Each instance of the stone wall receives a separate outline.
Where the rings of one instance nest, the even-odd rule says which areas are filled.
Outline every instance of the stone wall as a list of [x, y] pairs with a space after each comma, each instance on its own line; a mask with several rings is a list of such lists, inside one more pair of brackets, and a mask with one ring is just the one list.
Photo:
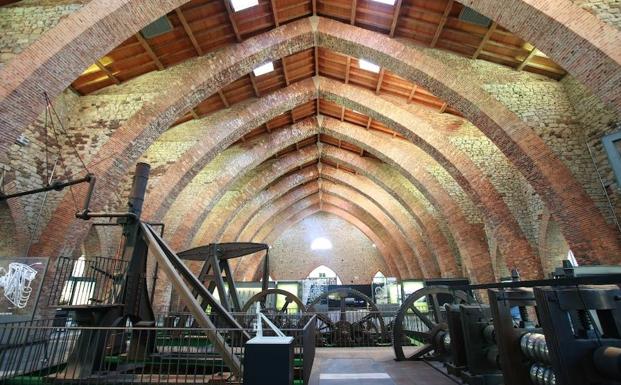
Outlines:
[[595, 15], [603, 21], [621, 30], [621, 0], [570, 0], [575, 4]]
[[[321, 265], [325, 265], [337, 273], [344, 284], [357, 283], [369, 283], [377, 271], [389, 271], [379, 252], [362, 232], [346, 221], [331, 214], [317, 213], [301, 221], [283, 233], [274, 243], [270, 251], [270, 257], [271, 277], [276, 280], [303, 279], [314, 269]], [[330, 240], [333, 246], [331, 250], [311, 250], [311, 242], [318, 237], [324, 237]]]
[[23, 0], [18, 3], [0, 8], [0, 68], [38, 38], [45, 32], [53, 27], [65, 16], [81, 8], [88, 0]]

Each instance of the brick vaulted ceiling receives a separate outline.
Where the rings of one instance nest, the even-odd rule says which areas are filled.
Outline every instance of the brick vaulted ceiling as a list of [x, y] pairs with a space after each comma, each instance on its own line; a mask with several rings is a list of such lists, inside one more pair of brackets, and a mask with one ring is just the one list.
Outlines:
[[[378, 73], [361, 68], [361, 59], [317, 44], [309, 48], [293, 50], [273, 61], [274, 71], [258, 76], [246, 71], [177, 114], [162, 134], [141, 145], [141, 159], [154, 162], [154, 185], [149, 196], [159, 200], [145, 210], [156, 219], [166, 221], [172, 244], [177, 248], [221, 240], [273, 240], [283, 223], [301, 213], [337, 206], [363, 222], [384, 243], [381, 250], [394, 275], [405, 277], [472, 275], [477, 282], [494, 279], [483, 223], [488, 223], [502, 250], [532, 278], [542, 276], [541, 266], [518, 220], [512, 217], [515, 209], [502, 200], [507, 193], [497, 191], [496, 178], [476, 156], [502, 158], [508, 174], [517, 170], [529, 177], [523, 169], [534, 166], [520, 161], [506, 142], [523, 140], [536, 148], [539, 144], [530, 129], [522, 131], [515, 118], [503, 113], [489, 114], [483, 105], [471, 110], [448, 91], [443, 96], [407, 78], [409, 74], [381, 66]], [[366, 30], [378, 35], [421, 50], [433, 58], [444, 50], [463, 58], [493, 63], [501, 71], [525, 72], [549, 81], [561, 79], [567, 72], [530, 43], [454, 0], [397, 0], [393, 6], [370, 0], [259, 0], [259, 5], [234, 13], [228, 0], [192, 0], [165, 15], [173, 30], [148, 39], [139, 32], [97, 60], [68, 87], [81, 98], [109, 94], [148, 77], [168, 72], [202, 57], [208, 60], [249, 39], [261, 43], [270, 32], [313, 15]], [[544, 200], [555, 200], [554, 194], [566, 194], [569, 204], [582, 201], [582, 193], [559, 188], [547, 195], [546, 176], [566, 172], [555, 166], [552, 154], [550, 170], [526, 180]], [[577, 247], [592, 247], [610, 256], [618, 247], [617, 240], [603, 241], [594, 246], [576, 230], [568, 241]], [[158, 158], [154, 148], [178, 135], [195, 147]], [[463, 137], [489, 143], [488, 153], [463, 155], [459, 142]], [[118, 180], [110, 186], [119, 191], [127, 190], [127, 181], [111, 172], [105, 177]], [[511, 130], [508, 140], [491, 132], [496, 125]], [[38, 243], [34, 251], [55, 253], [59, 247]], [[585, 215], [585, 226], [604, 221], [598, 215]], [[247, 279], [255, 274], [251, 262], [241, 270]], [[49, 226], [42, 231], [52, 234], [61, 227]], [[191, 85], [190, 73], [178, 83]], [[561, 227], [573, 219], [559, 216]], [[111, 196], [96, 202], [104, 204], [115, 199]], [[475, 103], [484, 105], [487, 100], [478, 98]], [[56, 212], [62, 215], [63, 200]], [[193, 87], [179, 91], [190, 94]], [[251, 116], [261, 110], [265, 116]], [[472, 16], [483, 22], [472, 23]], [[168, 181], [170, 174], [179, 180]], [[64, 230], [79, 230], [68, 225]]]

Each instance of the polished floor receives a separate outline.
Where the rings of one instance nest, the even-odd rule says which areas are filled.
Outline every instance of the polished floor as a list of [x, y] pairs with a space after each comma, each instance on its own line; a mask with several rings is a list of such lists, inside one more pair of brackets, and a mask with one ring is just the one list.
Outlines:
[[425, 362], [394, 362], [394, 354], [391, 347], [380, 348], [318, 348], [309, 385], [454, 385], [459, 382], [447, 376]]

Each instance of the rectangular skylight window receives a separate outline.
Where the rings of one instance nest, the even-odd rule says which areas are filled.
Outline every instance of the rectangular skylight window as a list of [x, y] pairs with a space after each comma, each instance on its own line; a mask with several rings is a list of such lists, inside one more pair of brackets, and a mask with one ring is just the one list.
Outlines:
[[268, 62], [254, 69], [253, 72], [255, 76], [260, 76], [268, 73], [274, 71], [274, 69], [273, 62]]
[[359, 59], [359, 67], [362, 69], [375, 73], [379, 73], [381, 68], [377, 65], [363, 59]]
[[390, 5], [393, 6], [395, 4], [395, 0], [372, 0], [379, 3]]
[[245, 9], [253, 7], [258, 5], [258, 0], [230, 0], [233, 8], [235, 12], [238, 12]]

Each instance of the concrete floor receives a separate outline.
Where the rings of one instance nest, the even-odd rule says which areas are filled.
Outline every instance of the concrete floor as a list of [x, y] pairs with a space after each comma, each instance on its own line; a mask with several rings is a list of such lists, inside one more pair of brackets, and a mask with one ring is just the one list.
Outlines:
[[447, 377], [425, 363], [416, 361], [400, 362], [394, 361], [394, 354], [391, 347], [381, 347], [379, 348], [318, 348], [317, 350], [309, 385], [456, 385], [455, 381]]

